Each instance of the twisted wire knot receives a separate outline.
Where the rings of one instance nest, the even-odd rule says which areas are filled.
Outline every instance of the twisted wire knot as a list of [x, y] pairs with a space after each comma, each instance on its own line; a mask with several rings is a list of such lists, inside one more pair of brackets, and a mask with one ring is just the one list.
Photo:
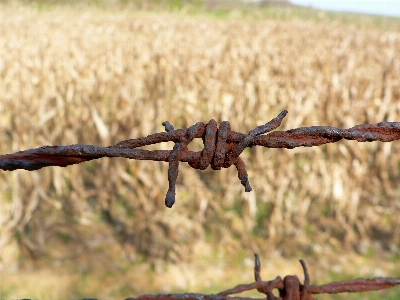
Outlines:
[[[203, 140], [204, 148], [194, 160], [188, 162], [191, 167], [197, 169], [204, 170], [210, 165], [213, 170], [218, 170], [229, 167], [233, 164], [236, 167], [241, 184], [245, 187], [245, 192], [252, 191], [249, 181], [247, 172], [245, 168], [245, 164], [239, 156], [245, 148], [250, 146], [256, 136], [272, 131], [280, 125], [287, 112], [285, 109], [273, 120], [252, 130], [237, 143], [231, 142], [227, 142], [227, 138], [231, 130], [229, 121], [224, 121], [217, 128], [217, 122], [213, 119], [206, 124], [199, 122], [184, 130], [182, 135], [178, 142], [175, 142], [173, 149], [168, 157], [169, 166], [168, 173], [169, 188], [165, 200], [166, 207], [172, 207], [175, 202], [175, 188], [177, 177], [179, 172], [178, 167], [182, 157], [189, 154], [188, 145], [193, 139], [200, 136]], [[168, 121], [162, 123], [168, 133], [175, 129]]]

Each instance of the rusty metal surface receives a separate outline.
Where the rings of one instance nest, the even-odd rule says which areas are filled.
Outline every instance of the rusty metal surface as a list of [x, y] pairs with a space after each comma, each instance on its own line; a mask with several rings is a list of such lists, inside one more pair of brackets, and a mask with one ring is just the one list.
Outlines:
[[[221, 123], [219, 129], [215, 120], [211, 120], [206, 124], [200, 122], [188, 128], [174, 130], [173, 126], [167, 121], [163, 123], [166, 131], [135, 139], [129, 139], [108, 147], [103, 147], [92, 145], [46, 146], [18, 152], [11, 154], [0, 155], [0, 169], [10, 171], [18, 169], [35, 170], [49, 166], [58, 166], [62, 167], [104, 157], [121, 157], [140, 160], [164, 161], [169, 163], [168, 177], [169, 185], [164, 204], [168, 207], [172, 207], [175, 201], [175, 186], [179, 170], [179, 162], [186, 162], [195, 169], [204, 170], [209, 166], [215, 171], [235, 165], [241, 183], [247, 193], [252, 190], [244, 163], [239, 156], [245, 148], [255, 146], [262, 146], [270, 148], [287, 148], [319, 146], [323, 144], [336, 142], [342, 139], [353, 140], [360, 142], [370, 142], [374, 141], [389, 142], [400, 139], [400, 122], [386, 122], [358, 125], [349, 129], [340, 129], [335, 127], [323, 126], [304, 127], [285, 131], [270, 132], [279, 127], [287, 113], [285, 109], [277, 117], [245, 134], [231, 130], [229, 122], [225, 121]], [[135, 148], [170, 141], [175, 143], [173, 150], [144, 150]], [[204, 145], [203, 151], [194, 152], [188, 150], [188, 145], [194, 138], [202, 138]]]
[[[174, 300], [234, 300], [260, 299], [275, 300], [316, 300], [311, 295], [318, 294], [327, 294], [352, 293], [374, 291], [389, 288], [400, 284], [400, 278], [387, 278], [359, 279], [349, 281], [335, 282], [319, 286], [310, 285], [310, 278], [307, 267], [304, 261], [300, 259], [305, 279], [303, 285], [297, 276], [291, 275], [285, 276], [283, 280], [279, 275], [276, 279], [269, 281], [262, 281], [260, 275], [261, 267], [259, 257], [255, 253], [255, 261], [254, 274], [256, 281], [250, 284], [241, 284], [231, 289], [215, 294], [208, 295], [204, 294], [197, 294], [191, 293], [177, 294], [144, 295], [134, 298], [128, 298], [125, 300], [153, 300], [157, 299]], [[237, 296], [229, 296], [252, 290], [256, 290], [265, 295], [263, 298], [249, 298]], [[279, 295], [278, 297], [273, 294], [273, 290], [277, 290]]]
[[316, 294], [326, 293], [333, 294], [349, 292], [374, 291], [389, 288], [400, 284], [400, 278], [388, 278], [379, 277], [372, 279], [363, 279], [361, 278], [350, 281], [342, 282], [336, 282], [321, 286], [309, 286], [309, 292]]

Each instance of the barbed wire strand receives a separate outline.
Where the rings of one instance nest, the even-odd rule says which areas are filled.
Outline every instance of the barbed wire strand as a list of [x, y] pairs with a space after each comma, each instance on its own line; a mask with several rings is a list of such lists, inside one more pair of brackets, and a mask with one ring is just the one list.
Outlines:
[[[357, 279], [348, 281], [336, 282], [318, 286], [316, 285], [310, 285], [310, 278], [306, 264], [304, 260], [300, 260], [304, 275], [304, 284], [300, 284], [297, 276], [285, 276], [283, 280], [279, 275], [274, 280], [266, 281], [262, 281], [260, 276], [261, 266], [259, 256], [255, 253], [255, 262], [254, 273], [256, 281], [250, 284], [241, 284], [231, 289], [223, 291], [217, 294], [209, 294], [211, 295], [193, 293], [177, 294], [149, 295], [142, 295], [135, 298], [128, 298], [125, 300], [152, 300], [157, 299], [180, 300], [202, 300], [206, 299], [213, 300], [239, 300], [256, 299], [279, 300], [316, 300], [311, 295], [318, 294], [328, 294], [351, 293], [375, 291], [392, 287], [400, 284], [400, 278], [385, 278], [379, 277], [371, 279]], [[266, 298], [251, 298], [235, 296], [228, 296], [242, 293], [250, 290], [255, 290], [266, 295]], [[276, 289], [279, 293], [279, 297], [275, 296], [272, 291]]]
[[[239, 156], [246, 147], [260, 146], [271, 148], [281, 148], [310, 147], [337, 142], [342, 139], [353, 140], [360, 142], [370, 142], [374, 141], [389, 142], [400, 139], [400, 122], [383, 122], [375, 124], [364, 124], [355, 126], [349, 129], [341, 129], [329, 126], [320, 126], [304, 127], [283, 131], [270, 132], [279, 127], [288, 112], [284, 110], [275, 118], [263, 125], [256, 127], [247, 134], [232, 131], [229, 122], [223, 121], [218, 129], [216, 120], [211, 120], [206, 124], [199, 122], [188, 128], [175, 130], [172, 124], [167, 121], [163, 122], [165, 132], [155, 133], [144, 137], [122, 141], [114, 145], [106, 147], [78, 144], [66, 146], [45, 146], [18, 152], [11, 154], [0, 155], [0, 169], [11, 171], [18, 169], [35, 170], [49, 166], [58, 166], [62, 167], [104, 157], [121, 157], [131, 159], [143, 160], [164, 161], [169, 163], [168, 176], [169, 186], [164, 203], [168, 207], [172, 207], [175, 202], [176, 191], [175, 186], [179, 171], [179, 162], [187, 162], [193, 169], [205, 170], [209, 165], [215, 171], [235, 165], [238, 172], [238, 177], [246, 192], [250, 192], [252, 188], [250, 184], [244, 162]], [[173, 150], [153, 150], [135, 149], [140, 147], [170, 141], [175, 143]], [[203, 138], [204, 150], [196, 152], [188, 150], [188, 145], [196, 138]]]

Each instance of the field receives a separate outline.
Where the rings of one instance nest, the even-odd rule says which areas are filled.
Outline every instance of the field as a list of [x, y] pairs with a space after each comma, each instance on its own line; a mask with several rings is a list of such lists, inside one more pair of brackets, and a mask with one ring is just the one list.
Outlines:
[[[399, 276], [400, 213], [400, 143], [358, 143], [352, 140], [317, 147], [288, 150], [254, 147], [241, 155], [247, 167], [253, 191], [245, 194], [234, 169], [197, 171], [184, 164], [180, 168], [177, 189], [177, 202], [171, 210], [163, 205], [168, 186], [166, 162], [101, 159], [65, 168], [53, 167], [35, 171], [0, 172], [0, 298], [76, 299], [80, 297], [121, 298], [147, 293], [180, 292], [215, 292], [252, 280], [253, 253], [260, 253], [263, 266], [263, 279], [274, 279], [277, 275], [302, 274], [298, 259], [306, 259], [314, 283], [374, 276]], [[278, 130], [321, 125], [349, 128], [358, 124], [400, 120], [400, 20], [374, 17], [336, 16], [321, 12], [304, 14], [292, 8], [271, 8], [245, 13], [239, 8], [222, 13], [204, 12], [195, 14], [181, 6], [168, 11], [77, 5], [32, 5], [6, 1], [0, 5], [0, 154], [47, 145], [90, 144], [107, 146], [129, 138], [135, 138], [163, 131], [162, 122], [167, 120], [179, 129], [200, 122], [229, 120], [234, 131], [246, 132], [270, 120], [285, 108], [290, 112]], [[148, 149], [172, 149], [173, 144], [165, 143]], [[371, 299], [384, 295], [391, 297], [389, 293], [371, 294]], [[191, 149], [201, 149], [202, 143], [198, 141]]]

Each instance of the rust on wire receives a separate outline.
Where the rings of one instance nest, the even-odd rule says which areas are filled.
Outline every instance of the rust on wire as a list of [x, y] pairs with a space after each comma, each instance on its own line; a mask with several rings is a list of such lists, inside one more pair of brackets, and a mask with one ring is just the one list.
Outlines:
[[[336, 142], [342, 139], [353, 140], [360, 142], [370, 142], [374, 141], [389, 142], [400, 139], [400, 122], [386, 122], [358, 125], [349, 129], [340, 129], [335, 127], [323, 126], [302, 127], [285, 131], [272, 131], [280, 126], [288, 111], [284, 110], [278, 116], [267, 123], [257, 127], [246, 134], [231, 130], [229, 122], [223, 120], [218, 129], [216, 120], [211, 120], [206, 124], [200, 122], [188, 128], [175, 130], [173, 126], [167, 121], [162, 123], [165, 128], [165, 132], [157, 133], [141, 138], [125, 140], [111, 146], [105, 147], [91, 145], [47, 146], [18, 152], [11, 154], [0, 155], [0, 169], [11, 171], [16, 169], [35, 170], [49, 166], [58, 166], [62, 167], [104, 157], [121, 157], [140, 160], [164, 161], [169, 163], [168, 177], [169, 185], [165, 200], [166, 207], [172, 207], [175, 201], [175, 186], [179, 170], [179, 162], [186, 162], [194, 169], [205, 170], [209, 165], [215, 171], [235, 165], [241, 183], [247, 193], [252, 190], [244, 163], [239, 156], [246, 147], [261, 146], [272, 148], [287, 148], [319, 146], [323, 144]], [[170, 141], [175, 143], [173, 150], [149, 150], [137, 149], [138, 147]], [[194, 138], [202, 138], [204, 145], [203, 150], [198, 152], [188, 151], [188, 145]]]
[[[260, 275], [261, 267], [259, 257], [255, 253], [255, 266], [254, 268], [255, 282], [250, 284], [241, 284], [231, 289], [215, 294], [208, 295], [191, 293], [179, 294], [148, 295], [144, 295], [134, 298], [128, 298], [125, 300], [153, 300], [157, 299], [180, 300], [239, 300], [256, 299], [279, 300], [316, 300], [311, 295], [320, 294], [328, 294], [351, 293], [375, 291], [392, 287], [400, 284], [400, 278], [383, 278], [379, 277], [371, 279], [358, 279], [349, 281], [335, 282], [319, 286], [315, 285], [310, 285], [310, 278], [307, 267], [304, 261], [300, 260], [303, 269], [304, 279], [303, 285], [297, 276], [285, 276], [283, 280], [279, 275], [276, 279], [268, 281], [262, 281]], [[229, 295], [233, 295], [252, 290], [256, 290], [266, 296], [262, 298], [251, 298]], [[279, 296], [274, 295], [273, 290], [275, 290]]]

